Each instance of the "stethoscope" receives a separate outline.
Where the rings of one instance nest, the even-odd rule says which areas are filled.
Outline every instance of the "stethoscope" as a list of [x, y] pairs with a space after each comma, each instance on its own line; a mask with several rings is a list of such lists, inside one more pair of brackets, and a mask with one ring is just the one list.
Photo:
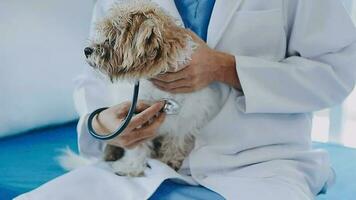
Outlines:
[[[106, 107], [100, 108], [92, 112], [89, 116], [87, 121], [87, 125], [89, 133], [95, 138], [101, 140], [109, 140], [119, 135], [126, 129], [135, 113], [138, 98], [140, 81], [139, 83], [138, 79], [135, 83], [134, 88], [131, 105], [129, 109], [128, 113], [123, 121], [119, 126], [115, 132], [104, 135], [99, 134], [95, 131], [93, 127], [92, 122], [95, 116], [101, 112], [107, 109], [109, 107]], [[175, 100], [171, 99], [162, 99], [166, 102], [162, 110], [162, 112], [164, 112], [169, 115], [174, 115], [178, 114], [180, 109], [180, 105]]]

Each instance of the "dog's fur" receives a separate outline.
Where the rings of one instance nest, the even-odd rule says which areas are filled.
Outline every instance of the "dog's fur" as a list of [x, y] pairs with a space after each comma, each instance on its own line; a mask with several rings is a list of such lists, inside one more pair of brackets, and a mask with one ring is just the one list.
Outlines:
[[[220, 109], [219, 100], [219, 91], [209, 87], [190, 94], [178, 94], [174, 95], [155, 88], [147, 79], [163, 73], [172, 68], [176, 68], [189, 61], [196, 44], [193, 42], [186, 29], [178, 26], [173, 18], [155, 4], [147, 1], [129, 1], [114, 5], [107, 16], [97, 23], [97, 35], [90, 46], [94, 51], [87, 59], [89, 64], [111, 80], [113, 92], [119, 98], [122, 84], [115, 80], [130, 80], [141, 79], [140, 98], [151, 101], [155, 101], [165, 98], [175, 99], [181, 106], [180, 113], [176, 115], [168, 115], [158, 131], [157, 136], [154, 140], [146, 142], [132, 149], [125, 149], [108, 145], [107, 144], [103, 159], [110, 163], [115, 173], [130, 176], [142, 176], [147, 166], [147, 157], [155, 158], [167, 164], [176, 170], [180, 169], [183, 160], [187, 157], [194, 147], [194, 141], [201, 128], [211, 119], [215, 116]], [[66, 163], [67, 168], [71, 168], [71, 164]]]
[[113, 81], [118, 80], [148, 78], [167, 71], [169, 67], [176, 68], [189, 57], [192, 52], [194, 44], [191, 39], [186, 30], [177, 26], [174, 19], [167, 14], [155, 4], [149, 2], [137, 1], [121, 2], [117, 4], [112, 8], [107, 16], [97, 24], [97, 34], [91, 46], [96, 52], [88, 58], [89, 65], [96, 67]]

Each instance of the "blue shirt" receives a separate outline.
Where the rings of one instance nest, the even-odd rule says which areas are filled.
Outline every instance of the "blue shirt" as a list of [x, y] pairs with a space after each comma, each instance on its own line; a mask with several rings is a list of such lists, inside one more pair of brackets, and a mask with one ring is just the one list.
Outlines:
[[202, 39], [205, 41], [207, 40], [207, 33], [210, 20], [212, 12], [215, 2], [215, 0], [174, 0], [176, 6], [186, 28], [190, 29], [194, 32]]

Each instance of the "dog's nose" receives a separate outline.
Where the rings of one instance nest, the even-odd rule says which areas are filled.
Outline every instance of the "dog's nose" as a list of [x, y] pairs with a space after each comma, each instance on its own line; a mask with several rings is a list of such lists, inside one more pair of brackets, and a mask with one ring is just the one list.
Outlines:
[[93, 49], [89, 47], [87, 47], [84, 49], [84, 53], [87, 58], [93, 53]]

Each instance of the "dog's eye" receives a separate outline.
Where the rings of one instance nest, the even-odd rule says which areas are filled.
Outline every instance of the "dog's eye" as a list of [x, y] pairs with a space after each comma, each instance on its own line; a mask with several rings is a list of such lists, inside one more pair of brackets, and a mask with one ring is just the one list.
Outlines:
[[112, 48], [102, 48], [101, 51], [100, 56], [102, 59], [106, 59], [106, 60], [110, 59], [110, 54], [111, 56], [110, 49]]
[[105, 57], [106, 53], [104, 49], [101, 51], [100, 57], [102, 58]]
[[112, 47], [114, 47], [116, 42], [115, 40], [110, 41], [108, 38], [106, 41], [105, 39], [105, 44], [110, 45]]
[[112, 47], [114, 47], [116, 42], [115, 40], [112, 40], [110, 44], [111, 44]]

